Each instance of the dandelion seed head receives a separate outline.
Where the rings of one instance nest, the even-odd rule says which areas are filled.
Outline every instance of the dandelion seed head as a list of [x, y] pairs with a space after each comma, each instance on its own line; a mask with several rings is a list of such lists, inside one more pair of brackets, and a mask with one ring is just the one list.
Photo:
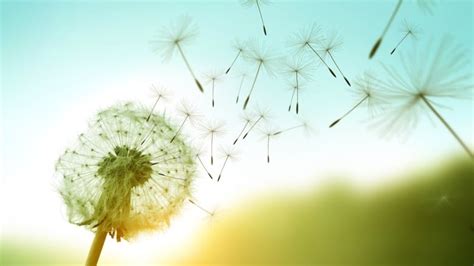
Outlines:
[[157, 53], [162, 55], [163, 59], [167, 60], [173, 56], [177, 51], [179, 46], [183, 47], [190, 43], [198, 34], [198, 29], [196, 25], [193, 21], [189, 16], [183, 16], [178, 20], [174, 21], [170, 26], [164, 28], [157, 34], [154, 37], [150, 42], [153, 51]]
[[238, 39], [235, 39], [232, 44], [233, 50], [234, 48], [237, 52], [244, 53], [247, 51], [247, 43], [242, 41]]
[[220, 81], [223, 76], [225, 72], [224, 71], [215, 69], [216, 70], [209, 71], [205, 76], [205, 83], [208, 84], [212, 83], [213, 81], [214, 83]]
[[290, 48], [294, 50], [298, 54], [305, 52], [310, 52], [309, 47], [310, 45], [315, 49], [321, 45], [321, 43], [324, 39], [321, 33], [321, 28], [317, 24], [313, 24], [309, 26], [294, 34], [290, 37], [289, 44]]
[[149, 109], [130, 103], [118, 104], [99, 112], [96, 119], [92, 120], [86, 133], [80, 134], [79, 139], [75, 146], [66, 150], [56, 163], [56, 170], [62, 177], [58, 189], [67, 207], [67, 214], [70, 222], [94, 230], [99, 226], [116, 237], [118, 241], [122, 238], [129, 239], [143, 231], [164, 229], [169, 223], [171, 218], [180, 210], [183, 203], [190, 195], [195, 176], [194, 151], [187, 144], [186, 140], [180, 136], [171, 145], [168, 140], [174, 133], [174, 126], [161, 116], [153, 114], [148, 122]]
[[186, 118], [191, 122], [193, 123], [199, 120], [200, 116], [201, 116], [197, 111], [195, 106], [185, 101], [182, 101], [178, 107], [177, 110], [180, 115], [184, 118]]
[[321, 48], [324, 52], [324, 54], [331, 53], [335, 52], [336, 51], [340, 48], [343, 43], [343, 40], [341, 35], [336, 31], [331, 31], [333, 32], [328, 33], [326, 37], [321, 43]]
[[416, 25], [410, 23], [406, 20], [404, 20], [402, 28], [402, 32], [405, 34], [407, 34], [407, 36], [412, 38], [416, 40], [419, 36], [421, 33], [421, 29]]
[[291, 80], [295, 80], [295, 75], [298, 75], [298, 78], [302, 78], [308, 81], [312, 80], [314, 71], [315, 71], [314, 62], [311, 60], [306, 59], [306, 57], [302, 56], [298, 56], [296, 57], [292, 57], [286, 60], [286, 61], [283, 65], [282, 69], [282, 73], [288, 76]]
[[156, 85], [152, 84], [150, 88], [150, 89], [152, 93], [152, 97], [156, 99], [161, 98], [159, 99], [165, 101], [169, 99], [171, 93], [170, 92], [166, 87], [160, 85]]
[[203, 133], [202, 135], [204, 139], [205, 138], [211, 135], [218, 136], [223, 135], [225, 132], [224, 128], [225, 124], [224, 122], [217, 120], [211, 120], [204, 123], [200, 126]]
[[269, 75], [273, 75], [275, 73], [274, 68], [275, 64], [277, 63], [279, 59], [277, 55], [273, 52], [271, 48], [261, 41], [255, 40], [249, 42], [249, 47], [248, 52], [244, 54], [244, 58], [251, 62], [261, 66]]
[[271, 115], [270, 109], [266, 107], [258, 106], [257, 106], [255, 110], [255, 114], [258, 120], [259, 119], [266, 121], [270, 119]]
[[373, 74], [369, 72], [365, 72], [355, 79], [353, 89], [351, 86], [351, 91], [355, 96], [357, 101], [360, 101], [361, 99], [365, 99], [364, 104], [369, 112], [370, 115], [373, 116], [379, 113], [384, 107], [387, 103], [385, 98], [385, 94], [381, 91], [380, 91], [376, 85], [376, 80]]
[[439, 41], [430, 40], [428, 45], [420, 49], [413, 49], [409, 52], [401, 53], [399, 67], [382, 65], [383, 73], [387, 76], [383, 80], [377, 79], [375, 84], [380, 90], [384, 91], [387, 102], [387, 109], [384, 116], [380, 118], [383, 130], [392, 133], [407, 133], [416, 127], [421, 113], [428, 114], [427, 107], [423, 102], [425, 100], [436, 106], [442, 106], [438, 101], [446, 99], [467, 98], [471, 97], [474, 86], [470, 59], [465, 50], [448, 37], [444, 37]]
[[233, 161], [238, 159], [239, 152], [238, 151], [235, 147], [236, 146], [227, 146], [225, 147], [220, 147], [219, 151], [221, 159], [222, 158], [228, 158], [228, 160]]

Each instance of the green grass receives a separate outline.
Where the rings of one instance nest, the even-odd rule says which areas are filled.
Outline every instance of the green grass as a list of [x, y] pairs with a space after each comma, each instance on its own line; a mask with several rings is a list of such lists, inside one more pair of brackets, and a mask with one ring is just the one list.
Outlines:
[[368, 191], [361, 191], [345, 183], [334, 183], [302, 196], [276, 194], [268, 196], [260, 201], [244, 203], [241, 209], [230, 216], [224, 217], [207, 231], [202, 233], [193, 250], [179, 263], [260, 264], [276, 264], [385, 265], [474, 265], [474, 174], [472, 161], [453, 161], [449, 165], [432, 167], [429, 172], [423, 171], [402, 178], [399, 183], [393, 183]]

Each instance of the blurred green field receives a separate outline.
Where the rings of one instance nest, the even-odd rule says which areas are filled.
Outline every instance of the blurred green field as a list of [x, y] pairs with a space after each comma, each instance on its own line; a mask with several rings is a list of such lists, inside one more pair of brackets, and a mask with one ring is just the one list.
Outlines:
[[[395, 182], [364, 190], [359, 189], [345, 181], [333, 182], [299, 194], [291, 193], [269, 193], [258, 198], [246, 200], [231, 212], [224, 213], [212, 220], [210, 225], [200, 231], [189, 247], [184, 248], [180, 258], [173, 258], [166, 263], [185, 265], [206, 264], [259, 264], [358, 265], [474, 265], [474, 168], [471, 160], [453, 160], [441, 166], [427, 166], [431, 171], [420, 171], [400, 178]], [[79, 262], [84, 261], [70, 249], [64, 250], [60, 246], [52, 244], [39, 246], [34, 243], [16, 241], [12, 239], [2, 239], [0, 265], [72, 265], [70, 261]]]
[[297, 196], [293, 195], [275, 194], [257, 202], [252, 200], [242, 204], [241, 209], [230, 216], [223, 217], [206, 231], [202, 233], [194, 245], [195, 249], [179, 262], [184, 264], [193, 263], [243, 264], [252, 263], [273, 265], [277, 264], [386, 265], [474, 265], [474, 174], [472, 160], [454, 160], [443, 166], [427, 166], [431, 171], [423, 170], [401, 178], [395, 183], [385, 184], [373, 189], [363, 191], [343, 182], [336, 182], [319, 188], [313, 192]]

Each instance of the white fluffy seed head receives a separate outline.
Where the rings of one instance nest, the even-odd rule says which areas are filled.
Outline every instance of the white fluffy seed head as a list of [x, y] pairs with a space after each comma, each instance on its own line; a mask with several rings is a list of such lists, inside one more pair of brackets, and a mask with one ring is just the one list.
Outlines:
[[176, 131], [175, 127], [158, 114], [152, 114], [147, 122], [150, 110], [130, 103], [113, 106], [98, 113], [96, 119], [91, 122], [88, 132], [80, 135], [78, 143], [71, 149], [67, 149], [57, 162], [56, 170], [62, 177], [58, 189], [67, 207], [69, 221], [92, 230], [103, 230], [108, 232], [118, 240], [122, 238], [128, 239], [143, 231], [164, 229], [169, 223], [170, 218], [177, 214], [186, 199], [190, 197], [195, 174], [194, 152], [180, 135], [173, 143], [169, 141]]

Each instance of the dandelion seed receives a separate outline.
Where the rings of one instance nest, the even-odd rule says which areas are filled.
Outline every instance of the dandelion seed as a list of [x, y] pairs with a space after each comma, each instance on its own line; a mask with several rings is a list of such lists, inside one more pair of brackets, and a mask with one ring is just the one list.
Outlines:
[[205, 92], [204, 91], [203, 87], [197, 78], [182, 48], [187, 45], [190, 41], [196, 37], [197, 33], [197, 26], [193, 22], [190, 17], [185, 16], [167, 28], [163, 29], [163, 31], [155, 37], [155, 39], [150, 42], [152, 44], [154, 52], [161, 53], [164, 59], [168, 59], [178, 52], [183, 60], [187, 68], [195, 82], [198, 88], [201, 92]]
[[382, 33], [377, 40], [373, 46], [371, 50], [369, 55], [369, 59], [371, 59], [376, 53], [382, 42], [385, 35], [394, 19], [403, 1], [402, 0], [398, 0], [398, 1], [390, 17], [388, 22], [385, 27]]
[[[97, 118], [90, 123], [88, 131], [80, 135], [78, 143], [72, 148], [66, 150], [56, 163], [56, 171], [62, 176], [58, 190], [66, 205], [68, 218], [71, 223], [86, 227], [96, 234], [87, 259], [87, 265], [96, 265], [100, 255], [107, 234], [119, 241], [123, 239], [129, 240], [141, 232], [155, 229], [162, 229], [168, 226], [171, 217], [177, 214], [186, 199], [191, 196], [191, 188], [195, 178], [194, 152], [183, 138], [177, 138], [172, 145], [168, 141], [175, 129], [163, 116], [152, 114], [148, 122], [147, 117], [151, 110], [129, 103], [113, 106], [98, 113]], [[142, 145], [141, 141], [148, 131], [152, 134], [148, 137], [153, 141]]]
[[393, 49], [390, 54], [392, 55], [396, 50], [402, 43], [407, 37], [412, 37], [410, 38], [416, 39], [418, 35], [419, 32], [417, 27], [409, 24], [405, 21], [404, 20], [403, 36]]
[[237, 95], [236, 100], [236, 104], [238, 103], [242, 87], [244, 83], [245, 78], [246, 80], [247, 75], [246, 73], [242, 73], [241, 75], [241, 79]]
[[198, 114], [195, 112], [194, 107], [191, 106], [183, 102], [178, 110], [179, 113], [184, 117], [178, 129], [171, 139], [170, 138], [170, 142], [171, 144], [180, 133], [182, 129], [186, 122], [191, 121], [192, 121], [198, 117]]
[[218, 176], [217, 182], [219, 182], [222, 176], [222, 174], [226, 165], [229, 160], [231, 161], [236, 159], [237, 158], [237, 154], [236, 150], [232, 147], [226, 149], [222, 149], [222, 151], [221, 151], [223, 155], [224, 161]]
[[238, 40], [236, 40], [233, 46], [234, 50], [238, 51], [237, 52], [237, 53], [231, 64], [226, 71], [225, 74], [228, 74], [235, 63], [238, 59], [238, 58], [242, 56], [242, 55], [245, 51], [245, 44], [241, 42]]
[[261, 130], [261, 133], [266, 141], [267, 163], [270, 163], [270, 146], [271, 138], [276, 136], [279, 133], [271, 126], [267, 125], [265, 129]]
[[239, 139], [250, 124], [252, 121], [252, 119], [248, 113], [244, 113], [242, 117], [242, 119], [244, 123], [244, 125], [242, 129], [239, 133], [235, 140], [234, 139], [233, 145], [235, 145], [238, 141]]
[[198, 208], [202, 211], [206, 213], [210, 216], [213, 216], [214, 214], [214, 212], [212, 212], [204, 208], [195, 202], [195, 200], [189, 199], [188, 200], [189, 202]]
[[212, 166], [214, 162], [214, 146], [215, 138], [223, 134], [224, 134], [223, 127], [224, 127], [224, 123], [219, 121], [211, 121], [206, 124], [202, 125], [202, 128], [204, 132], [203, 137], [204, 138], [210, 137], [210, 162]]
[[328, 70], [335, 79], [337, 77], [335, 73], [326, 62], [323, 57], [318, 53], [317, 48], [323, 40], [320, 27], [319, 28], [316, 24], [312, 24], [311, 26], [293, 35], [290, 41], [290, 44], [298, 53], [304, 51], [309, 51], [313, 53]]
[[333, 54], [337, 48], [342, 45], [342, 40], [338, 34], [334, 33], [330, 35], [330, 36], [324, 43], [323, 48], [325, 55], [329, 55], [331, 60], [334, 64], [338, 70], [339, 72], [343, 77], [348, 86], [351, 86], [351, 84], [347, 78], [344, 74], [335, 60]]
[[262, 43], [254, 42], [249, 51], [248, 55], [246, 55], [246, 58], [257, 65], [256, 73], [255, 73], [251, 87], [244, 103], [243, 108], [245, 110], [248, 104], [253, 91], [254, 91], [255, 85], [262, 68], [265, 69], [268, 74], [271, 75], [273, 74], [272, 66], [276, 59], [275, 55], [272, 55], [270, 49], [262, 44]]
[[261, 5], [264, 4], [266, 4], [270, 1], [266, 0], [241, 0], [242, 4], [245, 6], [251, 6], [256, 5], [259, 13], [260, 19], [262, 24], [263, 30], [265, 37], [267, 34], [267, 32], [264, 20], [261, 9]]
[[306, 131], [309, 132], [310, 128], [310, 126], [308, 122], [306, 121], [304, 121], [299, 124], [291, 127], [290, 127], [280, 130], [275, 131], [274, 129], [273, 137], [274, 136], [275, 136], [292, 131], [296, 129], [302, 128]]
[[368, 73], [364, 73], [363, 77], [356, 79], [354, 93], [358, 99], [357, 103], [353, 106], [344, 114], [329, 125], [330, 128], [338, 124], [341, 120], [347, 116], [353, 111], [360, 106], [365, 103], [371, 114], [373, 115], [379, 107], [382, 107], [385, 102], [382, 95], [375, 87], [373, 83], [374, 79], [372, 75]]
[[211, 84], [212, 90], [212, 99], [211, 103], [212, 107], [215, 107], [215, 84], [219, 82], [221, 77], [224, 74], [219, 71], [213, 71], [212, 73], [208, 74], [206, 78], [206, 82], [207, 84]]
[[242, 138], [243, 139], [245, 139], [247, 136], [255, 127], [259, 122], [265, 121], [269, 119], [269, 110], [267, 109], [261, 109], [257, 111], [257, 117], [253, 123], [251, 124], [249, 129], [244, 135]]
[[198, 153], [197, 152], [196, 157], [200, 163], [202, 167], [206, 172], [211, 179], [213, 179], [213, 177], [210, 172], [207, 168], [203, 162], [201, 158], [202, 156], [202, 154]]
[[294, 81], [294, 85], [292, 87], [292, 94], [290, 104], [288, 110], [290, 112], [292, 104], [295, 94], [296, 96], [296, 113], [299, 114], [299, 95], [301, 87], [302, 79], [307, 80], [311, 80], [312, 76], [311, 75], [314, 69], [312, 66], [311, 62], [306, 60], [302, 57], [298, 57], [298, 58], [290, 60], [284, 65], [282, 72], [290, 77]]
[[387, 91], [387, 99], [391, 99], [391, 104], [390, 109], [386, 112], [387, 118], [383, 118], [381, 122], [384, 127], [385, 132], [397, 129], [402, 130], [415, 128], [418, 118], [420, 112], [428, 110], [436, 116], [468, 154], [472, 158], [474, 154], [438, 111], [436, 107], [442, 107], [437, 103], [437, 99], [450, 99], [468, 97], [471, 95], [473, 87], [472, 80], [472, 72], [470, 68], [470, 57], [466, 54], [465, 50], [454, 44], [449, 37], [445, 37], [440, 41], [436, 43], [437, 47], [432, 48], [433, 41], [424, 49], [419, 51], [415, 50], [410, 53], [402, 54], [400, 58], [403, 69], [395, 68], [397, 67], [383, 65], [384, 72], [389, 75], [387, 80], [377, 80], [379, 86], [381, 90]]
[[157, 105], [160, 100], [166, 100], [168, 96], [168, 94], [167, 90], [163, 87], [157, 87], [154, 85], [152, 85], [151, 88], [153, 92], [154, 96], [156, 99], [154, 103], [146, 120], [148, 122], [155, 109]]

